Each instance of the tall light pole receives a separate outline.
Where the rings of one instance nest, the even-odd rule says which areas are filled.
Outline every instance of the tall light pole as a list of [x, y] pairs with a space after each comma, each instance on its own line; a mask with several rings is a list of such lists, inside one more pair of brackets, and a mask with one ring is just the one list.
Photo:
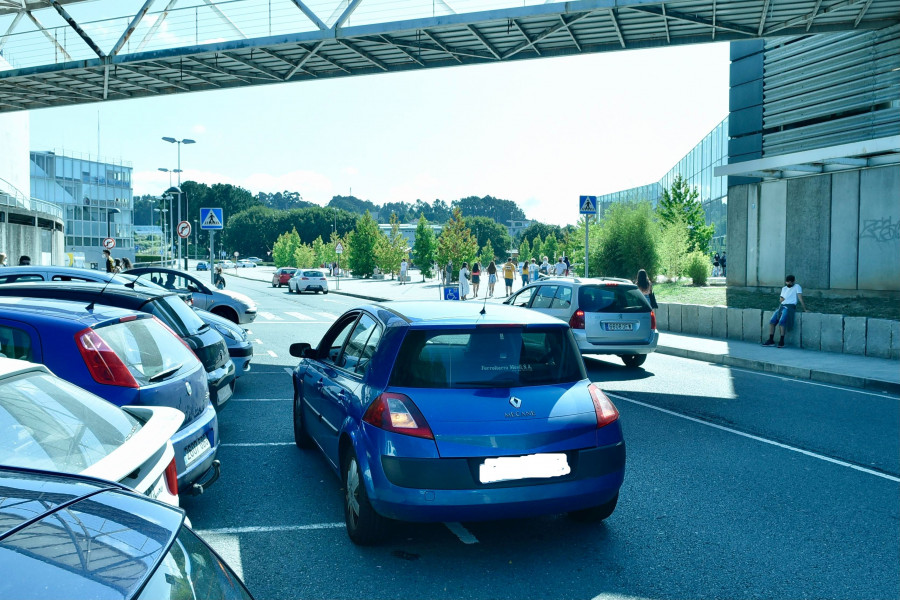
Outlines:
[[165, 240], [166, 236], [165, 227], [165, 214], [169, 211], [164, 208], [159, 209], [154, 209], [154, 212], [158, 212], [160, 214], [162, 235], [161, 236], [161, 263], [163, 263], [164, 252], [166, 251], [166, 245]]
[[158, 168], [158, 171], [165, 172], [169, 173], [169, 187], [172, 187], [172, 173], [181, 173], [181, 171], [182, 170], [178, 169]]
[[[171, 143], [177, 144], [178, 152], [178, 164], [176, 172], [178, 173], [178, 183], [177, 185], [180, 192], [181, 182], [180, 148], [181, 144], [192, 144], [196, 143], [195, 140], [185, 138], [180, 140], [170, 137], [162, 137], [162, 140]], [[178, 262], [181, 263], [182, 253], [182, 248], [181, 239], [179, 236], [178, 245]], [[178, 205], [178, 222], [180, 223], [182, 219], [181, 210], [181, 198], [179, 198]]]

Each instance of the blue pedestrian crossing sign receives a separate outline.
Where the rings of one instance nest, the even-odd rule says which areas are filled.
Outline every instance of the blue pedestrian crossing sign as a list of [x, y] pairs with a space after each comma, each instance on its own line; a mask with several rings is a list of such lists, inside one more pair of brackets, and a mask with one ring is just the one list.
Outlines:
[[223, 212], [223, 208], [200, 208], [200, 228], [203, 230], [222, 230], [224, 225]]
[[579, 212], [583, 215], [596, 215], [598, 211], [597, 208], [597, 196], [589, 196], [583, 195], [579, 197]]

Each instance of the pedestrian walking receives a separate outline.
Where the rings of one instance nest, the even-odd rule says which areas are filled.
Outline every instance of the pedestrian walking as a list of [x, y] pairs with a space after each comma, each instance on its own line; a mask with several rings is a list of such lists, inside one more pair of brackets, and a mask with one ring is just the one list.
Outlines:
[[8, 266], [7, 263], [7, 255], [4, 253], [0, 252], [0, 267], [4, 267]]
[[721, 269], [720, 256], [717, 251], [713, 257], [713, 274], [712, 272], [713, 277], [717, 277], [721, 276]]
[[571, 264], [567, 256], [563, 254], [563, 263], [564, 261], [566, 267], [565, 274], [567, 276], [569, 276], [571, 269]]
[[124, 257], [121, 259], [122, 271], [126, 271], [131, 269], [133, 268], [133, 264], [132, 263], [128, 257]]
[[565, 262], [563, 261], [563, 257], [559, 257], [557, 262], [555, 266], [555, 274], [558, 276], [565, 276], [567, 269]]
[[542, 263], [540, 266], [540, 274], [546, 275], [550, 275], [550, 270], [549, 257], [544, 255], [542, 259]]
[[481, 268], [480, 263], [476, 261], [473, 263], [471, 276], [473, 295], [474, 298], [477, 298], [480, 284]]
[[452, 283], [452, 279], [453, 265], [451, 259], [447, 264], [444, 271], [445, 277], [445, 285], [449, 285]]
[[487, 267], [488, 277], [488, 297], [493, 297], [495, 285], [497, 281], [497, 268], [495, 262], [491, 261]]
[[110, 252], [108, 249], [103, 249], [102, 253], [105, 266], [105, 270], [107, 273], [111, 273], [115, 272], [115, 265]]
[[539, 266], [536, 261], [533, 257], [530, 262], [529, 271], [529, 277], [531, 283], [537, 281], [539, 274]]
[[658, 308], [658, 306], [653, 290], [652, 282], [644, 269], [640, 269], [637, 274], [635, 282], [639, 290], [645, 297], [652, 308]]
[[465, 301], [470, 292], [469, 279], [470, 274], [467, 262], [463, 262], [458, 274], [459, 276], [460, 299]]
[[408, 263], [406, 258], [404, 257], [400, 264], [400, 281], [401, 285], [405, 285], [407, 277], [408, 271]]
[[785, 337], [786, 331], [792, 328], [797, 303], [799, 302], [805, 312], [807, 310], [802, 295], [802, 287], [796, 283], [794, 275], [788, 275], [785, 279], [785, 285], [782, 289], [780, 295], [780, 306], [774, 313], [770, 320], [769, 335], [767, 341], [763, 343], [763, 346], [775, 346], [774, 335], [776, 325], [778, 326], [780, 334], [780, 338], [777, 345], [778, 348], [783, 348], [785, 344]]
[[222, 267], [218, 265], [215, 269], [214, 280], [215, 287], [218, 289], [224, 289], [226, 286], [225, 279], [223, 275]]
[[726, 277], [727, 277], [726, 257], [726, 253], [723, 251], [720, 257], [721, 276]]
[[521, 273], [522, 285], [523, 287], [528, 284], [529, 280], [529, 263], [527, 259], [522, 263], [521, 269]]
[[503, 266], [503, 273], [506, 289], [506, 297], [511, 295], [517, 268], [515, 263], [512, 261], [512, 257], [508, 257], [507, 262]]

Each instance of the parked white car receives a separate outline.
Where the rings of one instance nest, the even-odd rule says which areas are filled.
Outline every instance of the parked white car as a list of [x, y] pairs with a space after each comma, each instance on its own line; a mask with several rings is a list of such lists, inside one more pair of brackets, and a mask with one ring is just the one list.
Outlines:
[[254, 268], [257, 266], [256, 263], [248, 259], [242, 259], [237, 261], [237, 267], [242, 268]]
[[289, 289], [289, 293], [311, 292], [316, 293], [322, 292], [328, 294], [328, 283], [324, 272], [318, 270], [308, 269], [298, 269], [288, 283]]
[[52, 374], [46, 366], [15, 359], [0, 358], [0, 465], [39, 469], [92, 476], [118, 482], [152, 498], [177, 506], [179, 501], [175, 458], [171, 438], [178, 430], [184, 419], [182, 411], [168, 407], [128, 406], [121, 408]]

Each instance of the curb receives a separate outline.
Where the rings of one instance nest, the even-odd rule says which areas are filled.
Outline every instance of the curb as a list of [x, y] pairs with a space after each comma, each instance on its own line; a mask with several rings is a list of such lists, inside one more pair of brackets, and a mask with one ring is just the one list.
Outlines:
[[900, 393], [900, 384], [877, 379], [838, 374], [827, 371], [770, 363], [761, 361], [674, 347], [659, 345], [656, 351], [662, 354], [736, 367], [801, 379], [850, 387], [895, 393]]

